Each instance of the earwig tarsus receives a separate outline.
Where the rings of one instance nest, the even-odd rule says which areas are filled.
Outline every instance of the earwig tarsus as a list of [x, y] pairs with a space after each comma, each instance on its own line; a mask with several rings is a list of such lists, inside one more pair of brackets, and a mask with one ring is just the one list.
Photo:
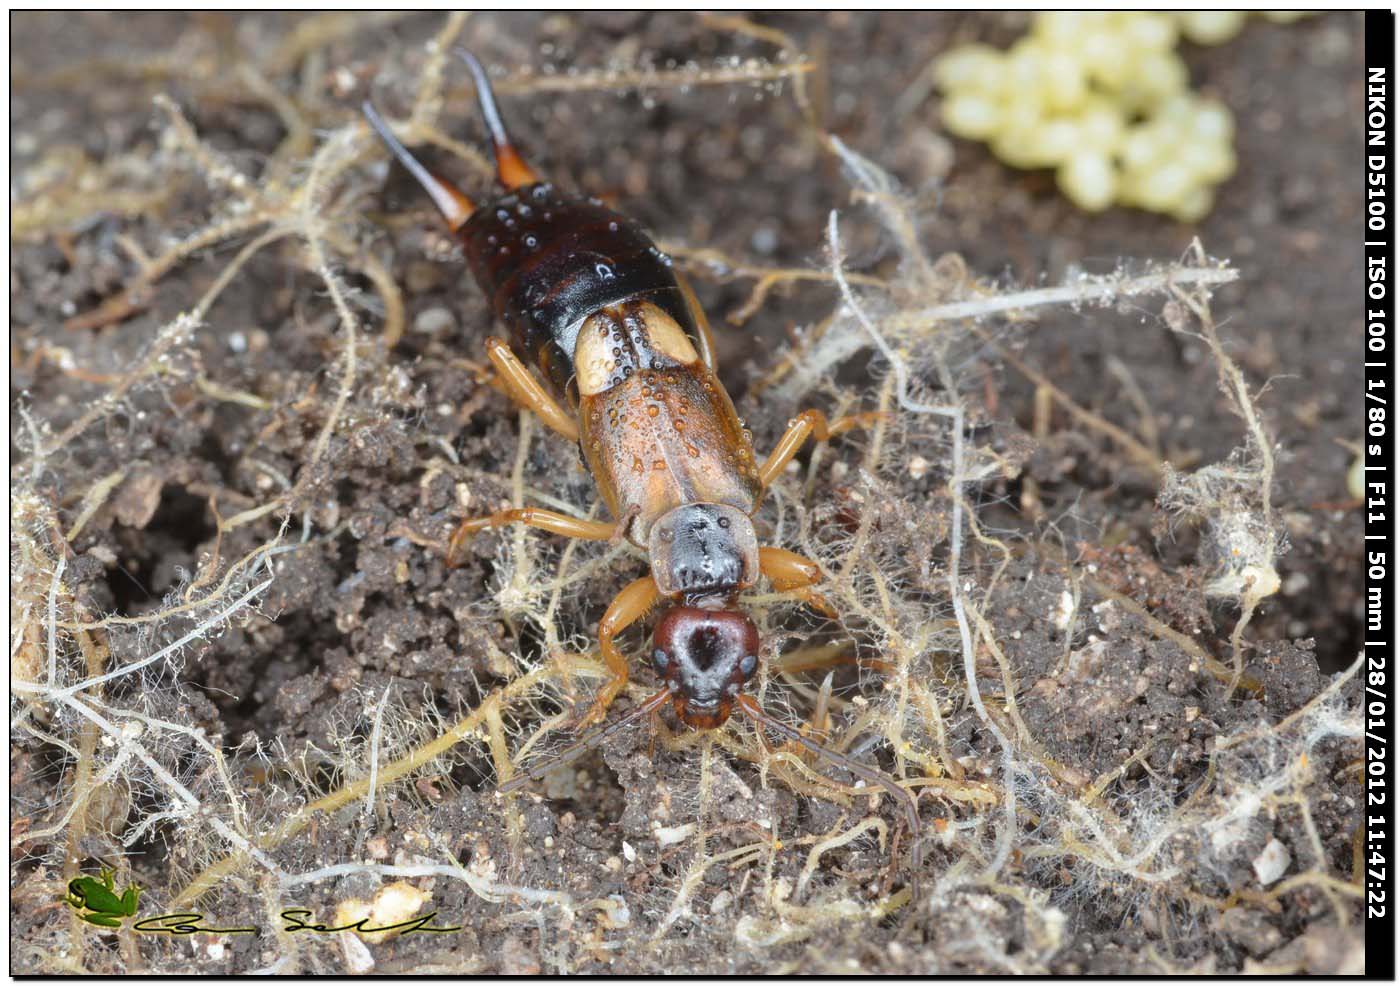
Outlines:
[[[581, 723], [599, 722], [628, 680], [628, 665], [614, 640], [664, 598], [672, 604], [654, 628], [651, 662], [665, 687], [624, 717], [575, 744], [545, 766], [572, 760], [631, 722], [670, 703], [682, 722], [701, 729], [724, 725], [736, 706], [761, 730], [770, 729], [895, 796], [903, 804], [919, 860], [918, 818], [914, 797], [892, 779], [806, 738], [770, 716], [741, 690], [758, 669], [758, 628], [738, 606], [738, 595], [765, 574], [779, 592], [789, 593], [830, 615], [834, 610], [812, 586], [821, 579], [817, 564], [789, 550], [759, 545], [752, 520], [767, 489], [808, 439], [822, 440], [869, 423], [877, 415], [857, 414], [830, 421], [817, 409], [796, 416], [772, 452], [760, 463], [717, 373], [709, 324], [686, 283], [638, 224], [597, 201], [563, 195], [525, 163], [506, 134], [485, 69], [470, 53], [457, 49], [473, 76], [505, 195], [481, 206], [414, 158], [368, 101], [363, 113], [394, 155], [424, 188], [463, 247], [469, 265], [511, 341], [488, 337], [486, 351], [504, 390], [559, 434], [577, 443], [615, 522], [590, 521], [531, 506], [464, 521], [449, 542], [449, 563], [466, 539], [485, 529], [520, 522], [567, 537], [604, 541], [622, 535], [648, 554], [651, 572], [622, 589], [599, 622], [599, 650], [611, 675]], [[544, 772], [537, 766], [500, 786], [510, 793]]]

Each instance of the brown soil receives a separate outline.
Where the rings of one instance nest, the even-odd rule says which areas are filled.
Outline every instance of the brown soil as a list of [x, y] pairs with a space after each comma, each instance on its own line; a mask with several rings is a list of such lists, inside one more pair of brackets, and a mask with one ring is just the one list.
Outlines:
[[[1038, 421], [1028, 366], [1097, 420], [1122, 428], [1184, 474], [1248, 444], [1205, 340], [1170, 330], [1162, 296], [981, 326], [946, 349], [981, 472], [966, 489], [980, 527], [961, 564], [989, 638], [976, 652], [983, 717], [968, 692], [948, 589], [948, 423], [895, 410], [879, 434], [855, 434], [807, 456], [760, 515], [760, 533], [855, 573], [835, 591], [841, 624], [765, 601], [766, 703], [777, 715], [811, 720], [827, 668], [778, 675], [779, 654], [837, 644], [828, 741], [881, 770], [917, 779], [926, 856], [920, 899], [908, 903], [909, 843], [897, 805], [832, 787], [789, 757], [770, 757], [741, 723], [712, 744], [664, 719], [657, 736], [640, 727], [507, 803], [492, 790], [503, 762], [550, 722], [538, 752], [564, 746], [563, 717], [598, 678], [564, 653], [589, 649], [600, 613], [645, 560], [623, 549], [503, 532], [477, 538], [461, 568], [445, 568], [441, 548], [457, 521], [514, 496], [591, 507], [596, 495], [574, 452], [475, 379], [490, 315], [412, 184], [367, 141], [291, 220], [319, 152], [369, 94], [396, 119], [408, 115], [439, 15], [398, 18], [136, 14], [17, 14], [12, 25], [11, 408], [12, 472], [14, 679], [35, 685], [12, 705], [12, 972], [345, 972], [364, 955], [337, 935], [274, 935], [278, 910], [305, 906], [328, 923], [340, 904], [402, 877], [431, 892], [437, 922], [464, 930], [369, 943], [374, 972], [1054, 973], [1353, 969], [1361, 948], [1352, 871], [1359, 812], [1354, 681], [1338, 683], [1360, 643], [1360, 518], [1343, 481], [1360, 433], [1360, 17], [1329, 13], [1285, 28], [1256, 20], [1224, 47], [1185, 50], [1194, 83], [1235, 110], [1240, 168], [1197, 228], [1136, 211], [1077, 212], [1042, 173], [1019, 173], [940, 131], [936, 96], [917, 98], [929, 60], [964, 39], [1006, 44], [1025, 29], [1024, 14], [765, 15], [793, 46], [690, 15], [485, 15], [467, 20], [458, 40], [510, 74], [500, 98], [528, 159], [567, 186], [602, 196], [647, 225], [688, 270], [717, 328], [724, 379], [763, 450], [801, 406], [891, 405], [886, 363], [860, 354], [798, 401], [768, 383], [840, 301], [829, 279], [781, 282], [736, 325], [756, 283], [745, 266], [825, 272], [828, 213], [840, 209], [847, 269], [887, 280], [896, 310], [943, 301], [912, 295], [908, 259], [804, 121], [790, 75], [800, 53], [815, 122], [897, 178], [926, 257], [957, 253], [983, 289], [1008, 290], [1181, 258], [1194, 237], [1241, 273], [1210, 304], [1272, 442], [1280, 592], [1263, 600], [1243, 634], [1241, 687], [1230, 686], [1238, 602], [1207, 594], [1220, 562], [1211, 526], [1159, 504], [1163, 477], [1062, 405]], [[80, 922], [58, 901], [68, 880], [105, 863], [144, 888], [141, 915], [169, 912], [201, 872], [208, 924], [263, 926], [258, 936], [111, 934]], [[298, 226], [248, 259], [192, 332], [160, 332], [196, 304], [261, 228], [216, 240], [153, 281], [129, 316], [64, 327], [136, 284], [144, 257], [240, 216], [256, 200]], [[236, 855], [226, 828], [264, 846], [264, 861], [290, 877], [340, 863], [461, 867], [469, 877], [357, 872], [279, 886], [267, 866]], [[81, 694], [130, 744], [43, 688], [50, 658], [63, 685], [134, 665], [203, 626], [197, 640]], [[441, 131], [482, 147], [464, 70], [447, 62]], [[363, 795], [371, 761], [390, 766], [456, 728], [461, 740]], [[404, 334], [388, 349], [378, 262], [403, 293]], [[219, 164], [198, 163], [155, 95], [168, 95]], [[425, 147], [426, 156], [481, 194], [487, 179], [469, 159]], [[339, 312], [305, 234], [315, 228], [348, 311]], [[598, 70], [645, 63], [664, 74], [643, 88]], [[934, 400], [948, 399], [911, 337], [910, 363]], [[1257, 872], [1276, 840], [1290, 861], [1279, 881]], [[347, 315], [358, 323], [353, 374], [347, 373]], [[227, 623], [211, 618], [267, 582]]]

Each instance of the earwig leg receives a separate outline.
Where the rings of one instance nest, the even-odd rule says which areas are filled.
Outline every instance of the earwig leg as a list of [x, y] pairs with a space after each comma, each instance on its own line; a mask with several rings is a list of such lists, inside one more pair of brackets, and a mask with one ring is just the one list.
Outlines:
[[884, 412], [866, 412], [842, 417], [829, 424], [824, 413], [814, 408], [803, 412], [791, 421], [786, 432], [760, 468], [759, 477], [761, 485], [766, 488], [780, 475], [784, 468], [810, 437], [823, 442], [838, 434], [854, 429], [868, 426], [880, 418]]
[[549, 771], [573, 762], [643, 716], [656, 712], [671, 696], [670, 689], [663, 689], [614, 722], [585, 736], [556, 755], [540, 762], [499, 785], [497, 790], [503, 794], [513, 793], [526, 785], [529, 781], [542, 779]]
[[580, 721], [580, 727], [602, 721], [610, 705], [627, 683], [629, 676], [629, 669], [625, 658], [613, 642], [615, 636], [647, 613], [659, 599], [660, 594], [652, 577], [648, 575], [634, 581], [624, 588], [614, 599], [600, 621], [598, 632], [600, 652], [612, 677], [599, 691], [588, 711]]
[[830, 618], [837, 619], [837, 612], [825, 598], [810, 587], [821, 580], [820, 570], [816, 563], [801, 555], [778, 547], [766, 546], [759, 549], [759, 571], [768, 577], [777, 591], [795, 596]]
[[385, 121], [370, 102], [366, 101], [362, 106], [363, 113], [371, 126], [394, 155], [431, 197], [450, 229], [454, 232], [462, 227], [475, 211], [475, 205], [470, 198], [449, 182], [430, 171], [401, 143]]
[[584, 520], [534, 506], [500, 511], [486, 516], [468, 519], [462, 522], [450, 539], [447, 554], [448, 565], [455, 567], [461, 546], [467, 540], [483, 530], [518, 523], [552, 532], [567, 537], [589, 540], [609, 541], [617, 534], [620, 525], [608, 522]]
[[542, 179], [520, 156], [511, 142], [499, 112], [488, 74], [474, 55], [462, 48], [456, 48], [455, 52], [467, 66], [473, 77], [482, 114], [493, 145], [497, 166], [498, 180], [508, 189], [539, 183]]
[[534, 412], [549, 427], [571, 441], [579, 441], [578, 423], [553, 398], [523, 364], [519, 361], [506, 343], [493, 335], [486, 340], [487, 354], [496, 370], [498, 377], [518, 404]]
[[677, 271], [673, 271], [679, 286], [686, 300], [699, 333], [700, 354], [705, 365], [712, 370], [716, 369], [716, 356], [713, 336], [707, 317], [687, 279]]
[[865, 766], [847, 755], [836, 752], [804, 736], [796, 729], [772, 717], [750, 695], [740, 694], [736, 699], [739, 709], [753, 721], [760, 731], [770, 729], [828, 762], [847, 769], [856, 776], [882, 788], [896, 799], [903, 807], [912, 842], [913, 868], [911, 875], [911, 890], [917, 898], [917, 875], [923, 861], [917, 802], [912, 794], [888, 775]]

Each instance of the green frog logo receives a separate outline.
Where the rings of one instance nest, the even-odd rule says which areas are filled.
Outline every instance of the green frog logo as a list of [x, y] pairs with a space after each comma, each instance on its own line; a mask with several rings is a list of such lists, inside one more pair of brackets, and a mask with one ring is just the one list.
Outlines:
[[104, 868], [98, 878], [86, 876], [76, 878], [68, 882], [68, 893], [62, 900], [79, 912], [81, 920], [100, 927], [111, 928], [120, 928], [124, 919], [136, 915], [141, 888], [135, 884], [128, 886], [120, 896], [116, 892], [113, 870]]

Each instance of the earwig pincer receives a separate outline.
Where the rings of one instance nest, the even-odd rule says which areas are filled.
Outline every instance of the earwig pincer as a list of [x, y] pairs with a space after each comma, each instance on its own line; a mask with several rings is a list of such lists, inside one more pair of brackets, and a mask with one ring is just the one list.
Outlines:
[[586, 520], [535, 507], [505, 510], [463, 522], [449, 541], [450, 564], [464, 541], [482, 530], [519, 522], [567, 537], [602, 541], [623, 536], [647, 554], [651, 572], [624, 587], [604, 613], [597, 630], [601, 655], [610, 674], [581, 723], [599, 722], [628, 680], [629, 668], [615, 638], [664, 599], [669, 605], [656, 624], [649, 658], [664, 687], [626, 716], [501, 787], [508, 792], [592, 748], [625, 725], [670, 703], [681, 722], [701, 730], [723, 726], [736, 707], [751, 720], [894, 795], [904, 808], [918, 854], [918, 819], [913, 797], [892, 778], [815, 743], [766, 713], [743, 689], [759, 667], [759, 632], [737, 600], [760, 577], [829, 615], [832, 607], [813, 587], [821, 577], [816, 563], [788, 550], [759, 544], [752, 521], [764, 493], [808, 439], [822, 440], [869, 423], [876, 415], [856, 414], [830, 421], [817, 409], [796, 416], [771, 453], [760, 463], [717, 372], [710, 328], [691, 289], [638, 224], [595, 200], [564, 195], [527, 165], [508, 138], [486, 72], [472, 54], [458, 49], [473, 78], [504, 194], [480, 207], [452, 184], [426, 168], [407, 150], [368, 101], [364, 115], [393, 154], [423, 187], [460, 243], [476, 280], [510, 338], [488, 337], [485, 349], [503, 390], [579, 448], [614, 522]]

